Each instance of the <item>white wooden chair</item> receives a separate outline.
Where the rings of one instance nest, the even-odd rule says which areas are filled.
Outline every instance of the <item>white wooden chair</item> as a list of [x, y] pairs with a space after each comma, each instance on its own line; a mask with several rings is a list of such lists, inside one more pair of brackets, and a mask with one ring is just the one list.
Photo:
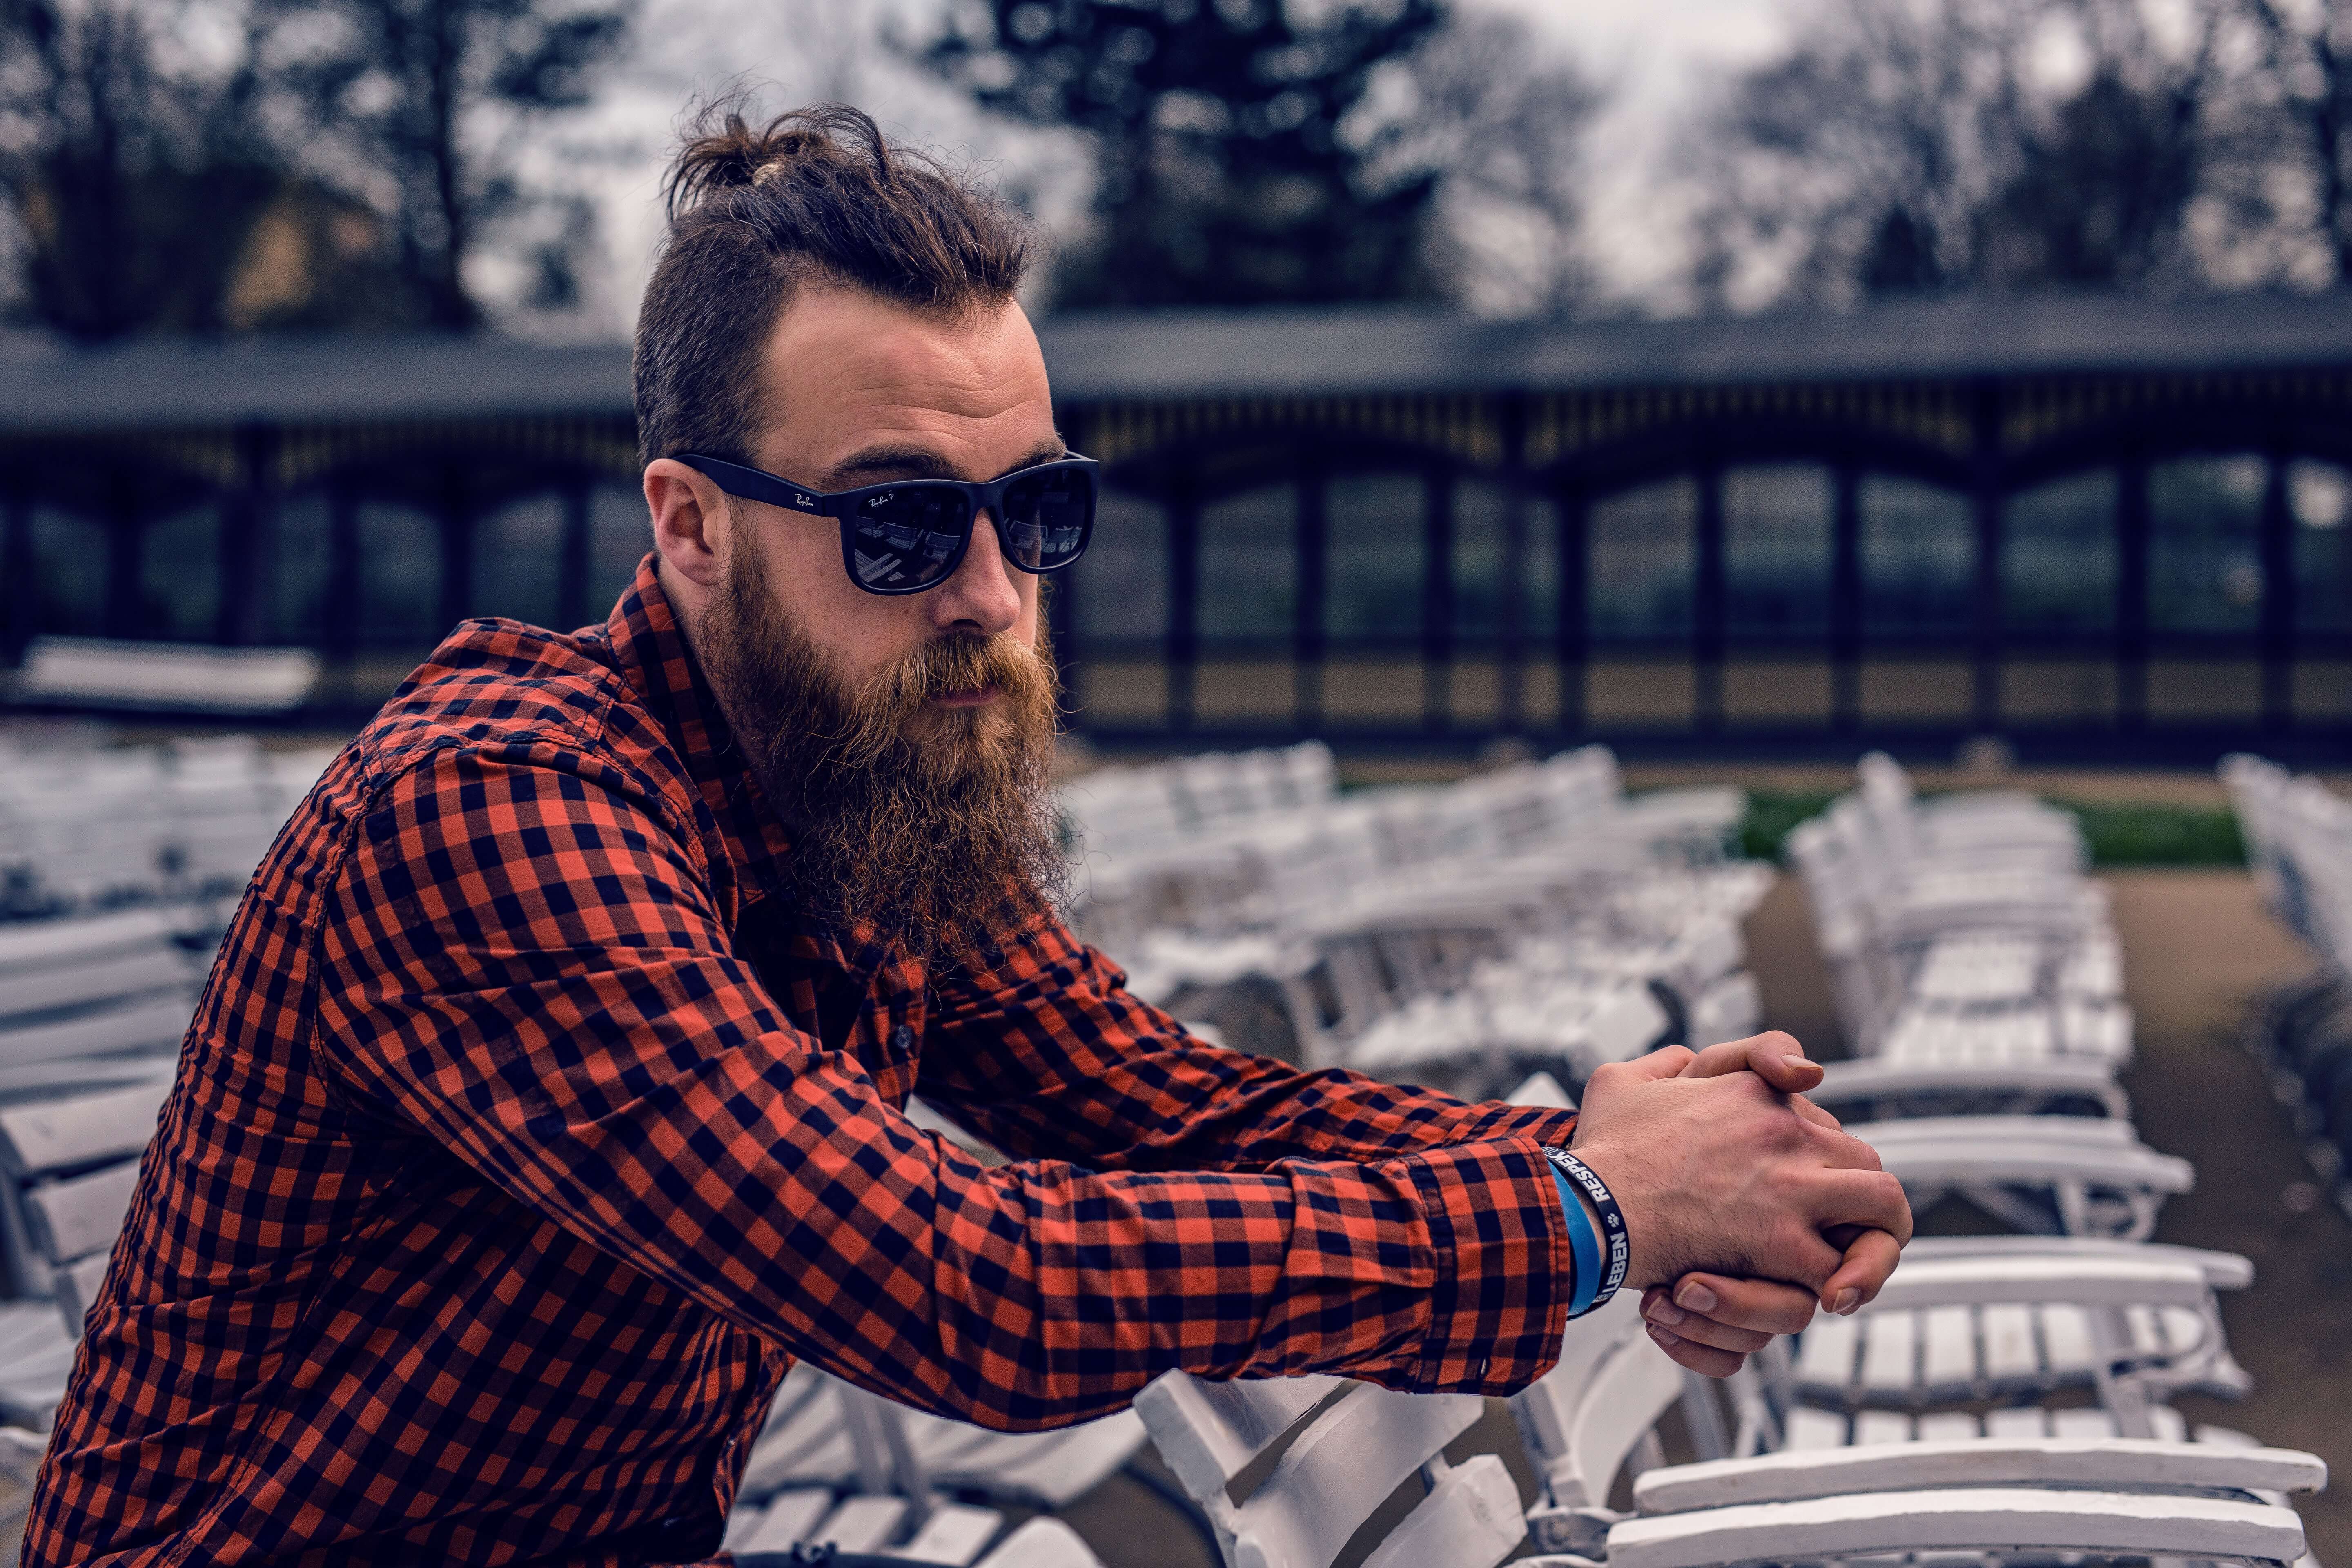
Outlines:
[[[2241, 1257], [2184, 1248], [2032, 1237], [2042, 1246], [2006, 1245], [2011, 1238], [1966, 1238], [1950, 1245], [1916, 1242], [1895, 1276], [1905, 1283], [1853, 1317], [1821, 1316], [1799, 1336], [1774, 1399], [1780, 1447], [1820, 1447], [1863, 1442], [1966, 1436], [2080, 1435], [2182, 1437], [2187, 1430], [2162, 1401], [2182, 1389], [2227, 1397], [2243, 1395], [2252, 1382], [2229, 1352], [2214, 1291], [2248, 1285], [2252, 1268]], [[2095, 1389], [2099, 1407], [2047, 1410], [2038, 1403], [2060, 1389]], [[1971, 1410], [1926, 1411], [1927, 1406], [1990, 1400], [2029, 1402], [1979, 1417]], [[1743, 1409], [1743, 1431], [1759, 1413]]]
[[[1212, 1383], [1171, 1372], [1146, 1387], [1135, 1403], [1164, 1460], [1215, 1528], [1226, 1568], [1328, 1568], [1376, 1510], [1417, 1474], [1428, 1490], [1363, 1560], [1363, 1568], [1490, 1568], [1508, 1555], [1527, 1534], [1517, 1488], [1500, 1458], [1488, 1453], [1449, 1465], [1442, 1451], [1484, 1415], [1484, 1401], [1468, 1395], [1413, 1395], [1326, 1377]], [[1238, 1503], [1229, 1496], [1231, 1484], [1286, 1438], [1269, 1473]]]
[[[2114, 1556], [2293, 1563], [2304, 1555], [2300, 1521], [2274, 1494], [2324, 1486], [2326, 1468], [2313, 1456], [2221, 1444], [2069, 1434], [1944, 1436], [1908, 1426], [1898, 1440], [1756, 1454], [1667, 1468], [1655, 1467], [1654, 1424], [1685, 1396], [1685, 1378], [1641, 1332], [1637, 1300], [1623, 1296], [1570, 1328], [1559, 1367], [1511, 1402], [1546, 1494], [1528, 1520], [1538, 1545], [1556, 1555], [1527, 1560], [1563, 1567], [1601, 1562], [1613, 1568], [1719, 1568], [1756, 1563], [1815, 1563], [1936, 1552], [2083, 1552], [2079, 1562]], [[1958, 1260], [1899, 1269], [1875, 1309], [1898, 1313], [1964, 1304], [2013, 1304], [2042, 1290], [2115, 1294], [2125, 1270], [2071, 1264], [2021, 1284]], [[2198, 1268], [2174, 1264], [2171, 1289], [2185, 1297], [2203, 1285]], [[1632, 1510], [1609, 1508], [1622, 1472], [1630, 1472]]]
[[2131, 1123], [2114, 1118], [2071, 1116], [1952, 1116], [1858, 1123], [1850, 1131], [1875, 1149], [1885, 1168], [1902, 1181], [1915, 1210], [1924, 1212], [1948, 1194], [1959, 1194], [1992, 1216], [2032, 1233], [2145, 1240], [2152, 1234], [2165, 1197], [2191, 1191], [2196, 1174], [2190, 1163], [2140, 1144]]
[[1823, 1064], [1823, 1081], [1807, 1097], [1844, 1121], [1858, 1122], [1948, 1115], [2078, 1115], [2128, 1120], [2129, 1100], [2103, 1062], [2059, 1058], [2020, 1064], [1954, 1064], [1890, 1060], [1882, 1057]]
[[730, 1550], [751, 1552], [832, 1543], [842, 1551], [877, 1552], [926, 1562], [1013, 1568], [1034, 1562], [1057, 1568], [1099, 1568], [1090, 1550], [1062, 1522], [1041, 1516], [1000, 1540], [1008, 1505], [1058, 1510], [1125, 1466], [1145, 1440], [1140, 1419], [1130, 1411], [1046, 1434], [1002, 1434], [905, 1408], [853, 1387], [803, 1363], [791, 1373], [747, 1461], [725, 1542]]
[[198, 975], [190, 957], [175, 944], [176, 917], [167, 910], [140, 909], [85, 919], [36, 921], [0, 926], [0, 1100], [95, 1083], [127, 1082], [168, 1072], [193, 1011]]

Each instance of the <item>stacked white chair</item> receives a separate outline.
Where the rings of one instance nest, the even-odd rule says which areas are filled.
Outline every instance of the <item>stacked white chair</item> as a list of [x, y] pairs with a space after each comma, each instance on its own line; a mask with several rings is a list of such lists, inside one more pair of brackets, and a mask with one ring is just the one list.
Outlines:
[[1937, 1093], [1993, 1100], [2014, 1084], [2024, 1110], [2038, 1110], [2053, 1090], [2069, 1094], [2129, 1061], [2133, 1020], [2122, 996], [2122, 954], [2101, 888], [2083, 875], [2084, 846], [2073, 817], [2007, 791], [1919, 804], [1900, 767], [1875, 752], [1861, 762], [1859, 788], [1790, 834], [1787, 853], [1804, 880], [1842, 1022], [1863, 1063], [1856, 1093], [1884, 1099], [1931, 1081]]
[[1752, 1033], [1759, 1011], [1755, 981], [1744, 972], [1739, 923], [1769, 887], [1770, 871], [1727, 854], [1746, 800], [1737, 789], [1677, 790], [1626, 798], [1612, 755], [1597, 746], [1434, 787], [1407, 787], [1339, 796], [1327, 749], [1308, 747], [1100, 771], [1073, 781], [1066, 792], [1083, 888], [1080, 929], [1127, 967], [1131, 989], [1162, 1002], [1251, 983], [1279, 994], [1299, 1058], [1491, 1095], [1541, 1064], [1575, 1078], [1672, 1038], [1710, 1041]]
[[[1140, 1419], [1130, 1411], [1050, 1434], [1000, 1434], [898, 1406], [803, 1363], [791, 1373], [746, 1463], [723, 1546], [737, 1552], [788, 1551], [800, 1546], [887, 1555], [916, 1562], [996, 1568], [1102, 1568], [1081, 1537], [1050, 1511], [1066, 1506], [1127, 1465], [1144, 1439]], [[1008, 1531], [1005, 1510], [1009, 1505], [1047, 1510]]]
[[2309, 974], [2270, 995], [2249, 1030], [2248, 1041], [2265, 1066], [2275, 1097], [2292, 1114], [2315, 1172], [2348, 1215], [2352, 1212], [2352, 804], [2311, 776], [2297, 776], [2256, 757], [2239, 755], [2224, 760], [2220, 772], [2236, 814], [2257, 887], [2273, 915], [2297, 938], [2314, 963]]

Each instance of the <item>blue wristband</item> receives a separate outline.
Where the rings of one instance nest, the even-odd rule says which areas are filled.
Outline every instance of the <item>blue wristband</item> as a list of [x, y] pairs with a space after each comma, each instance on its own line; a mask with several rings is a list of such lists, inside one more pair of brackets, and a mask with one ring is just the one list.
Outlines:
[[1581, 1199], [1570, 1186], [1565, 1174], [1556, 1166], [1551, 1170], [1559, 1191], [1571, 1247], [1573, 1265], [1573, 1291], [1568, 1316], [1577, 1318], [1591, 1309], [1601, 1278], [1601, 1255], [1599, 1241]]

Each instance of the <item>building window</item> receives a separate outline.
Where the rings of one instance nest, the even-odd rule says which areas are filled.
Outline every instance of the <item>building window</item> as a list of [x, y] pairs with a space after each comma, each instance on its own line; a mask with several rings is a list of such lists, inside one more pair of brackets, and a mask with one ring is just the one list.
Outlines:
[[1859, 486], [1861, 567], [1864, 590], [1862, 618], [1865, 635], [1874, 639], [1933, 638], [1966, 633], [1973, 624], [1975, 533], [1969, 500], [1952, 491], [1903, 479], [1870, 475]]
[[95, 636], [103, 632], [110, 551], [109, 530], [90, 518], [43, 505], [35, 509], [31, 521], [37, 586], [36, 627], [43, 633]]
[[1454, 626], [1457, 637], [1473, 645], [1493, 645], [1504, 636], [1507, 585], [1520, 596], [1520, 632], [1531, 641], [1550, 638], [1556, 626], [1558, 586], [1557, 535], [1552, 507], [1530, 499], [1522, 503], [1523, 553], [1517, 582], [1507, 584], [1507, 539], [1511, 495], [1506, 487], [1482, 479], [1463, 477], [1454, 483]]
[[2352, 632], [2352, 475], [2337, 465], [2306, 460], [2294, 463], [2288, 474], [2288, 502], [2294, 522], [2296, 620], [2303, 630], [2317, 632]]
[[1242, 642], [1287, 640], [1294, 630], [1297, 590], [1297, 511], [1295, 489], [1286, 484], [1249, 490], [1202, 507], [1200, 521], [1199, 629], [1205, 639]]
[[1168, 624], [1168, 521], [1164, 508], [1125, 492], [1107, 489], [1101, 494], [1095, 528], [1085, 556], [1067, 574], [1074, 623], [1085, 649], [1164, 636]]
[[326, 646], [327, 596], [331, 554], [330, 510], [326, 497], [314, 490], [290, 499], [278, 509], [268, 540], [267, 577], [269, 607], [264, 636], [276, 642], [316, 647]]
[[2046, 634], [2102, 634], [2113, 626], [2116, 576], [2116, 480], [2112, 471], [2099, 470], [2051, 482], [2011, 497], [2004, 509], [2003, 590], [2004, 616], [2012, 630]]
[[2149, 626], [2153, 630], [2205, 633], [2246, 632], [2258, 626], [2264, 587], [2258, 534], [2267, 467], [2260, 457], [2242, 455], [2182, 460], [2155, 466], [2149, 475]]
[[515, 501], [479, 520], [474, 531], [474, 569], [470, 614], [502, 616], [552, 628], [558, 621], [564, 537], [564, 507], [559, 495], [544, 494]]
[[413, 508], [392, 503], [366, 502], [358, 508], [360, 605], [359, 627], [362, 646], [403, 648], [431, 647], [449, 628], [440, 624], [440, 531], [435, 518]]
[[147, 526], [142, 550], [142, 616], [139, 635], [167, 640], [211, 642], [217, 629], [220, 581], [219, 513], [216, 506], [205, 505], [164, 516]]
[[1417, 474], [1342, 475], [1328, 480], [1325, 492], [1327, 555], [1324, 631], [1333, 638], [1357, 642], [1409, 643], [1418, 638], [1422, 627], [1427, 483]]
[[603, 483], [592, 489], [590, 501], [590, 538], [587, 614], [600, 625], [633, 582], [640, 563], [652, 548], [651, 523], [642, 490], [634, 485]]
[[1733, 469], [1723, 477], [1727, 632], [1752, 637], [1820, 637], [1827, 632], [1832, 537], [1832, 488], [1829, 475], [1820, 468], [1791, 466]]
[[1623, 492], [1592, 504], [1589, 515], [1588, 626], [1594, 640], [1634, 641], [1688, 637], [1693, 627], [1696, 484], [1685, 477]]

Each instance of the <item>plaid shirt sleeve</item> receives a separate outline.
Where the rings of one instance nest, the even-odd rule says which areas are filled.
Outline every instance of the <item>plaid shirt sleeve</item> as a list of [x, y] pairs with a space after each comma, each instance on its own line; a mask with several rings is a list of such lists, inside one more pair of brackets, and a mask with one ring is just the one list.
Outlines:
[[1564, 1145], [1574, 1131], [1575, 1113], [1496, 1104], [1471, 1105], [1436, 1092], [1404, 1089], [1349, 1071], [1303, 1072], [1279, 1061], [1217, 1047], [1191, 1037], [1173, 1017], [1127, 993], [1122, 972], [1056, 921], [1040, 920], [1012, 948], [1018, 954], [993, 976], [935, 986], [919, 1092], [1000, 1147], [1018, 1154], [1060, 1153], [1099, 1168], [1264, 1170], [1285, 1159], [1376, 1161], [1443, 1146], [1517, 1136]]
[[1555, 1359], [1571, 1286], [1569, 1247], [1539, 1141], [1565, 1135], [1565, 1118], [1474, 1108], [1335, 1075], [1301, 1075], [1190, 1045], [1119, 990], [1101, 961], [1055, 931], [1018, 947], [990, 995], [942, 996], [936, 1047], [972, 1080], [1006, 1062], [1049, 1112], [1026, 1120], [1034, 1146], [1079, 1157], [987, 1167], [908, 1123], [858, 1062], [793, 1028], [731, 949], [691, 831], [625, 770], [541, 744], [441, 749], [385, 784], [331, 884], [323, 922], [319, 1036], [363, 1106], [430, 1135], [502, 1188], [609, 1254], [828, 1370], [919, 1406], [1005, 1429], [1053, 1426], [1115, 1409], [1171, 1366], [1214, 1377], [1338, 1372], [1402, 1388], [1506, 1394], [1539, 1375]]

